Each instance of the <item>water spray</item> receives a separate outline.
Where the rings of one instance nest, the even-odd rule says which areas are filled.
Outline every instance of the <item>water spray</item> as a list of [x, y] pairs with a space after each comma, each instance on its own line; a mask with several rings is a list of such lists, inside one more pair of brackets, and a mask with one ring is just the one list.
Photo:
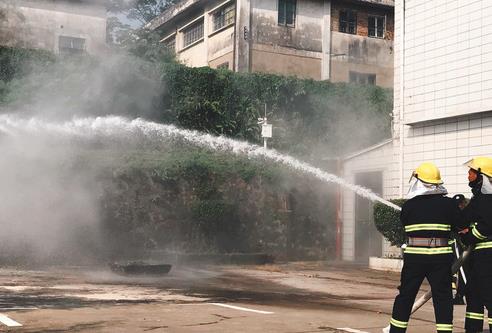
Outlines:
[[333, 174], [324, 171], [289, 155], [279, 153], [275, 150], [262, 147], [243, 141], [236, 140], [222, 136], [215, 136], [190, 130], [180, 129], [172, 125], [165, 125], [147, 121], [139, 118], [132, 120], [121, 117], [112, 116], [104, 117], [75, 119], [62, 123], [51, 122], [37, 118], [24, 119], [11, 115], [1, 115], [0, 120], [0, 131], [13, 135], [19, 134], [24, 135], [31, 135], [36, 134], [64, 136], [90, 139], [96, 136], [142, 136], [153, 139], [179, 139], [196, 146], [245, 156], [249, 158], [264, 158], [286, 166], [291, 169], [311, 175], [323, 181], [336, 184], [350, 190], [363, 197], [372, 201], [377, 201], [394, 209], [400, 211], [400, 207], [380, 197], [370, 190], [361, 186], [352, 184]]

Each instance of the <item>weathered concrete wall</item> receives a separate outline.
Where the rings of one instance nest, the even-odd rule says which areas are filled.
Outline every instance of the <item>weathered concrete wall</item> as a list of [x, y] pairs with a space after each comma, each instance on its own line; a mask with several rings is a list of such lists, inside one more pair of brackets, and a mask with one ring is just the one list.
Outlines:
[[[229, 56], [224, 62], [220, 62], [223, 57], [234, 51], [234, 35], [235, 29], [234, 24], [224, 27], [215, 32], [213, 29], [213, 12], [224, 5], [234, 3], [234, 1], [215, 0], [217, 1], [185, 1], [178, 4], [170, 9], [168, 14], [163, 15], [160, 20], [156, 20], [151, 23], [149, 27], [159, 27], [158, 30], [163, 39], [175, 33], [176, 45], [176, 55], [179, 60], [188, 66], [195, 67], [206, 66], [215, 67], [225, 62], [230, 62], [231, 70], [234, 62]], [[202, 40], [188, 47], [184, 47], [183, 34], [183, 28], [192, 22], [201, 18], [204, 23], [204, 35]], [[163, 24], [159, 26], [158, 23]]]
[[105, 191], [101, 198], [102, 214], [102, 228], [109, 236], [106, 244], [110, 249], [112, 256], [135, 259], [149, 251], [158, 249], [192, 253], [262, 252], [273, 255], [278, 259], [323, 259], [332, 258], [334, 254], [333, 199], [334, 193], [331, 188], [311, 179], [291, 177], [292, 188], [279, 189], [257, 175], [247, 183], [238, 176], [229, 176], [226, 181], [219, 181], [213, 175], [207, 184], [211, 187], [216, 187], [222, 198], [217, 200], [228, 204], [232, 211], [212, 222], [193, 216], [194, 207], [205, 202], [199, 198], [200, 187], [196, 180], [184, 178], [175, 180], [162, 179], [150, 171], [142, 170], [135, 170], [130, 172], [101, 180]]
[[233, 70], [233, 60], [234, 62], [233, 56], [233, 52], [230, 52], [214, 59], [209, 62], [209, 66], [212, 68], [216, 68], [221, 65], [223, 65], [227, 63], [228, 65], [227, 69]]
[[[209, 35], [208, 40], [208, 53], [207, 57], [209, 66], [215, 68], [212, 64], [220, 65], [222, 63], [226, 61], [230, 63], [231, 69], [233, 64], [233, 59], [228, 59], [232, 56], [229, 55], [232, 54], [234, 49], [234, 26], [231, 26], [216, 33]], [[228, 60], [220, 62], [220, 59], [227, 55]]]
[[295, 27], [289, 27], [278, 25], [278, 0], [253, 0], [252, 3], [253, 8], [252, 13], [252, 26], [253, 40], [254, 44], [260, 44], [293, 48], [299, 50], [318, 52], [322, 52], [322, 44], [323, 6], [323, 1], [297, 1], [297, 9]]
[[[336, 82], [349, 82], [349, 71], [367, 74], [376, 74], [376, 85], [389, 88], [393, 88], [393, 64], [394, 14], [391, 7], [369, 6], [362, 4], [356, 4], [341, 0], [333, 0], [331, 14], [331, 27], [332, 31], [331, 40], [331, 51], [332, 55], [331, 64], [331, 81]], [[355, 10], [357, 17], [357, 25], [356, 34], [343, 33], [339, 32], [339, 21], [340, 11], [344, 9]], [[373, 38], [368, 36], [368, 15], [385, 16], [385, 38]]]
[[251, 24], [252, 40], [252, 70], [257, 71], [298, 76], [321, 80], [321, 64], [323, 44], [324, 1], [303, 1], [297, 3], [296, 23], [294, 27], [282, 26], [278, 24], [278, 0], [252, 0], [252, 20]]
[[321, 59], [317, 53], [314, 57], [311, 52], [311, 54], [304, 55], [299, 52], [294, 52], [291, 50], [283, 50], [279, 48], [272, 49], [267, 47], [262, 47], [261, 45], [257, 45], [252, 54], [252, 70], [261, 72], [288, 75], [294, 75], [303, 78], [311, 78], [317, 80], [321, 80]]
[[207, 49], [206, 45], [204, 41], [202, 41], [190, 47], [185, 49], [178, 52], [178, 59], [183, 63], [191, 67], [197, 67], [208, 66], [207, 56]]
[[332, 56], [331, 75], [332, 82], [345, 82], [349, 81], [349, 72], [352, 71], [376, 75], [376, 84], [380, 86], [391, 88], [393, 87], [393, 42], [389, 40], [374, 38], [370, 38], [333, 31], [332, 34], [332, 53], [336, 56]]
[[55, 53], [59, 52], [58, 42], [60, 36], [74, 37], [85, 39], [85, 51], [91, 54], [102, 54], [106, 49], [106, 14], [104, 8], [99, 6], [67, 3], [63, 1], [56, 2], [46, 1], [18, 1], [15, 7], [9, 8], [7, 18], [0, 23], [0, 43], [4, 45], [28, 47], [45, 49]]

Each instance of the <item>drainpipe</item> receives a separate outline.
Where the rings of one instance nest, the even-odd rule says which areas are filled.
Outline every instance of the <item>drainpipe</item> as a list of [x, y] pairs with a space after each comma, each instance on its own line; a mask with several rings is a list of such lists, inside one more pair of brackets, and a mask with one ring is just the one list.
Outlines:
[[237, 0], [235, 2], [235, 19], [234, 30], [233, 35], [234, 33], [233, 44], [233, 61], [232, 68], [234, 72], [237, 72], [236, 65], [236, 60], [237, 44], [236, 46], [237, 40], [237, 34], [238, 18], [238, 14], [237, 16], [238, 11], [239, 1]]
[[[342, 258], [342, 200], [342, 193], [343, 189], [339, 184], [337, 191], [336, 206], [336, 260], [341, 260]], [[343, 169], [342, 158], [338, 158], [336, 162], [337, 164], [337, 174], [339, 177], [343, 177]]]
[[401, 16], [400, 20], [401, 24], [401, 28], [399, 45], [400, 49], [400, 81], [399, 116], [399, 154], [400, 176], [400, 198], [403, 198], [404, 182], [404, 166], [403, 168], [404, 158], [403, 154], [404, 146], [404, 92], [405, 84], [404, 86], [405, 64], [405, 23], [405, 0], [401, 0], [402, 3]]

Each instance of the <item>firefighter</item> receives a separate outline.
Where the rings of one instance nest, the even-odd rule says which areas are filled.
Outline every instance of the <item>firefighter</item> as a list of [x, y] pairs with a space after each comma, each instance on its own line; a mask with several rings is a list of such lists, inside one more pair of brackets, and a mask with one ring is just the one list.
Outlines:
[[[469, 230], [462, 238], [465, 244], [475, 246], [469, 260], [470, 274], [466, 290], [467, 307], [465, 319], [465, 329], [467, 333], [473, 333], [482, 332], [483, 328], [484, 312], [484, 305], [487, 309], [490, 317], [492, 314], [492, 285], [490, 284], [492, 280], [492, 183], [492, 158], [486, 157], [477, 157], [464, 164], [469, 167], [468, 176], [469, 184], [473, 194], [469, 204], [464, 208], [463, 213], [465, 221], [470, 226]], [[492, 330], [492, 318], [489, 317], [488, 321], [490, 329]]]
[[451, 267], [453, 259], [453, 250], [449, 243], [451, 231], [462, 228], [462, 220], [456, 200], [446, 197], [447, 191], [443, 184], [439, 169], [432, 163], [423, 163], [414, 171], [410, 180], [411, 185], [401, 212], [400, 219], [408, 239], [407, 245], [404, 249], [404, 262], [401, 274], [401, 283], [399, 289], [399, 293], [395, 299], [390, 326], [390, 333], [406, 332], [412, 307], [419, 289], [425, 277], [428, 281], [431, 287], [436, 319], [437, 332], [452, 332], [453, 310], [452, 279]]
[[[467, 276], [469, 275], [468, 263], [466, 262], [459, 269], [455, 276], [456, 284], [456, 293], [452, 303], [455, 305], [465, 305], [464, 299], [467, 280]], [[455, 234], [455, 238], [453, 243], [454, 249], [455, 259], [458, 260], [462, 255], [465, 249], [464, 245], [461, 241], [459, 234]], [[462, 211], [466, 206], [466, 200], [464, 194], [458, 194], [453, 197], [456, 201], [459, 207]], [[466, 232], [466, 228], [464, 230], [460, 232]]]

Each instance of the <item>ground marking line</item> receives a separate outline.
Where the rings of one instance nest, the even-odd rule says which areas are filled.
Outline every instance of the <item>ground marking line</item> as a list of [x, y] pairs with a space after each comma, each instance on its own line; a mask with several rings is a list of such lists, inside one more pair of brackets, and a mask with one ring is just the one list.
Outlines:
[[342, 330], [353, 333], [369, 333], [365, 331], [356, 330], [358, 329], [346, 328], [337, 328], [337, 330]]
[[0, 314], [0, 322], [6, 325], [6, 326], [13, 327], [18, 327], [22, 326], [21, 324], [17, 322], [2, 314]]
[[207, 303], [209, 304], [217, 306], [219, 306], [227, 308], [249, 312], [252, 312], [262, 314], [272, 314], [275, 312], [264, 311], [256, 310], [242, 307], [230, 305], [219, 303]]

